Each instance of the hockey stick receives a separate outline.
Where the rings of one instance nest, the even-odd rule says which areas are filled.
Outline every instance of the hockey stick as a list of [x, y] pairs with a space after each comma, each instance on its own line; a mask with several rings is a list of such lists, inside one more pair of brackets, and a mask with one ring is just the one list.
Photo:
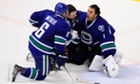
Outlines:
[[[90, 82], [83, 79], [77, 78], [76, 77], [76, 81], [79, 82], [87, 84], [101, 84], [97, 82]], [[67, 68], [64, 66], [63, 66], [65, 69], [71, 81], [75, 84], [75, 83]]]
[[74, 81], [67, 68], [63, 65], [63, 66], [67, 73], [69, 78], [73, 83], [74, 84], [76, 83]]
[[101, 84], [97, 82], [90, 82], [83, 79], [76, 78], [78, 79], [75, 80], [82, 83], [91, 84]]

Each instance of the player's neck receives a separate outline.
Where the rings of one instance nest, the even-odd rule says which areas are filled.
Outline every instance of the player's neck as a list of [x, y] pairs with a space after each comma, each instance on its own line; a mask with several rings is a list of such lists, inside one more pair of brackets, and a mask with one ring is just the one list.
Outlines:
[[92, 22], [93, 21], [87, 21], [87, 26], [89, 26]]

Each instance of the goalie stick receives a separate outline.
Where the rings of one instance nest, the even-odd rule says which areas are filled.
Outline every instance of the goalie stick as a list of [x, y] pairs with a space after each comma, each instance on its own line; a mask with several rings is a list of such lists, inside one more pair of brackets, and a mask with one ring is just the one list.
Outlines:
[[[76, 81], [79, 82], [87, 84], [101, 84], [97, 82], [90, 82], [86, 80], [78, 78], [76, 78]], [[68, 70], [65, 66], [63, 66], [67, 73], [71, 81], [75, 84], [75, 79], [74, 81]]]
[[87, 84], [99, 84], [101, 83], [95, 82], [91, 82], [83, 79], [77, 78], [76, 81], [79, 82]]

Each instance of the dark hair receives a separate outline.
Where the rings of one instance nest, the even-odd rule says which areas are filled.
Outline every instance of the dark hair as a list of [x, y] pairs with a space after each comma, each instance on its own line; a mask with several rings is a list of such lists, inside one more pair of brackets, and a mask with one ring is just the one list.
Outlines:
[[76, 8], [71, 4], [66, 5], [68, 6], [68, 14], [69, 14], [74, 11], [76, 11]]
[[100, 8], [95, 4], [91, 5], [90, 6], [90, 7], [95, 9], [95, 15], [96, 13], [98, 17], [99, 16], [101, 12], [100, 13]]

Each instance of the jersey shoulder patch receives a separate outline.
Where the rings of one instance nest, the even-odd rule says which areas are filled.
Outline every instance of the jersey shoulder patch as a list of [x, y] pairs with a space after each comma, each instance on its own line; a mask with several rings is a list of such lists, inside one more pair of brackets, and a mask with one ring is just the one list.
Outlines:
[[98, 30], [100, 30], [102, 32], [106, 31], [105, 30], [105, 29], [104, 25], [100, 25], [98, 26]]

